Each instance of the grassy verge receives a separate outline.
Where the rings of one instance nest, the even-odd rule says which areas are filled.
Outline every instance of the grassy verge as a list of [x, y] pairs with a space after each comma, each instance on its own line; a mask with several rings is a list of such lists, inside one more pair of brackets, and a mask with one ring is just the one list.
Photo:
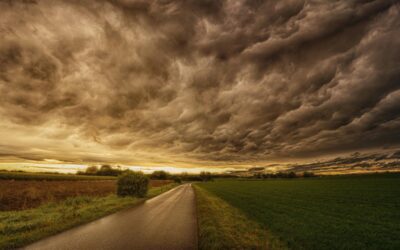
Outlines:
[[285, 249], [285, 247], [277, 238], [273, 237], [263, 228], [257, 223], [251, 220], [238, 210], [219, 198], [197, 185], [194, 185], [196, 195], [199, 230], [199, 248], [202, 249]]
[[49, 203], [34, 209], [19, 211], [0, 212], [0, 249], [12, 249], [20, 247], [38, 240], [45, 237], [58, 233], [75, 226], [89, 222], [122, 209], [130, 207], [142, 202], [147, 199], [160, 194], [176, 186], [176, 184], [170, 184], [168, 185], [150, 189], [147, 197], [143, 199], [128, 197], [121, 198], [115, 195], [111, 195], [104, 197], [88, 197], [82, 196], [70, 198], [58, 203]]

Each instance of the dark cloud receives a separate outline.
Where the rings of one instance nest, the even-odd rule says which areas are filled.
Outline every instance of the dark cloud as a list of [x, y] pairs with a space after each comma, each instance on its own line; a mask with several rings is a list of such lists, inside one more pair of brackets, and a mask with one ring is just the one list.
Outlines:
[[290, 164], [284, 167], [286, 169], [296, 171], [314, 171], [322, 173], [333, 173], [349, 171], [382, 171], [398, 170], [400, 166], [400, 156], [398, 151], [394, 152], [370, 153], [360, 154], [362, 153], [357, 152], [347, 156], [334, 158], [335, 159], [321, 161], [305, 164]]
[[399, 3], [390, 0], [362, 1], [304, 1], [300, 0], [270, 1], [167, 1], [112, 0], [104, 1], [0, 1], [0, 94], [1, 108], [0, 135], [8, 140], [0, 143], [16, 150], [0, 153], [22, 158], [53, 159], [74, 162], [92, 161], [202, 165], [250, 165], [275, 161], [288, 161], [395, 146], [399, 145], [400, 113], [400, 26]]

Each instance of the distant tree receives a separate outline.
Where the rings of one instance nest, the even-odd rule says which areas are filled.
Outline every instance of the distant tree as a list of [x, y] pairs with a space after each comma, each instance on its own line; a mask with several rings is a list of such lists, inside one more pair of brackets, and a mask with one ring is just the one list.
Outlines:
[[104, 166], [103, 164], [100, 168], [100, 171], [110, 171], [112, 168], [110, 165], [106, 164]]
[[186, 172], [182, 172], [180, 175], [181, 179], [185, 181], [186, 180], [187, 182], [188, 178], [188, 173]]
[[88, 175], [96, 175], [98, 171], [98, 167], [96, 166], [89, 166], [88, 168], [87, 166], [85, 173]]
[[172, 178], [174, 182], [179, 184], [182, 183], [182, 179], [178, 176], [173, 176]]
[[275, 175], [271, 173], [267, 173], [262, 175], [264, 179], [265, 178], [273, 178]]
[[271, 176], [273, 178], [296, 178], [297, 176], [295, 172], [291, 171], [292, 172], [279, 172]]
[[311, 177], [315, 177], [315, 174], [312, 172], [305, 171], [304, 173], [303, 171], [303, 177], [306, 178]]
[[122, 173], [122, 170], [120, 169], [114, 168], [111, 166], [107, 164], [101, 166], [97, 173], [97, 175], [106, 176], [117, 176]]
[[210, 181], [212, 180], [212, 176], [210, 172], [208, 172], [202, 171], [200, 174], [200, 179], [203, 181]]
[[147, 193], [148, 189], [149, 181], [148, 177], [141, 172], [136, 172], [128, 171], [130, 172], [126, 172], [120, 176], [119, 177], [117, 183], [117, 192], [118, 196], [128, 196], [145, 197]]
[[150, 176], [151, 179], [161, 180], [165, 180], [169, 178], [169, 173], [165, 171], [160, 170], [158, 171], [154, 171]]
[[255, 178], [260, 179], [264, 178], [264, 175], [261, 173], [256, 173], [252, 176]]

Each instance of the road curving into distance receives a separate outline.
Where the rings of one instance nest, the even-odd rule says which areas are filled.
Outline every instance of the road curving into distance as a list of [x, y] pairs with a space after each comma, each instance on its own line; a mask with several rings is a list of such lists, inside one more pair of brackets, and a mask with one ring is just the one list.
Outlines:
[[155, 249], [197, 249], [197, 226], [195, 197], [193, 189], [190, 184], [186, 184], [177, 187], [169, 191], [132, 208], [124, 210], [89, 223], [63, 232], [32, 244], [23, 249], [32, 250], [38, 249], [43, 250], [49, 249], [54, 250], [74, 249], [72, 250], [87, 249], [144, 249], [148, 250]]

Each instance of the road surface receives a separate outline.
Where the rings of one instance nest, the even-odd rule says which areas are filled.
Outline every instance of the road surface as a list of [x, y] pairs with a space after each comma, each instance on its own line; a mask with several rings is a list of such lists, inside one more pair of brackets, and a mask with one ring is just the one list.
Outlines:
[[185, 184], [147, 201], [144, 203], [133, 208], [116, 213], [45, 239], [28, 246], [24, 249], [57, 250], [70, 249], [76, 250], [83, 249], [87, 250], [112, 249], [144, 249], [148, 250], [155, 249], [197, 249], [197, 224], [194, 192], [190, 184]]

